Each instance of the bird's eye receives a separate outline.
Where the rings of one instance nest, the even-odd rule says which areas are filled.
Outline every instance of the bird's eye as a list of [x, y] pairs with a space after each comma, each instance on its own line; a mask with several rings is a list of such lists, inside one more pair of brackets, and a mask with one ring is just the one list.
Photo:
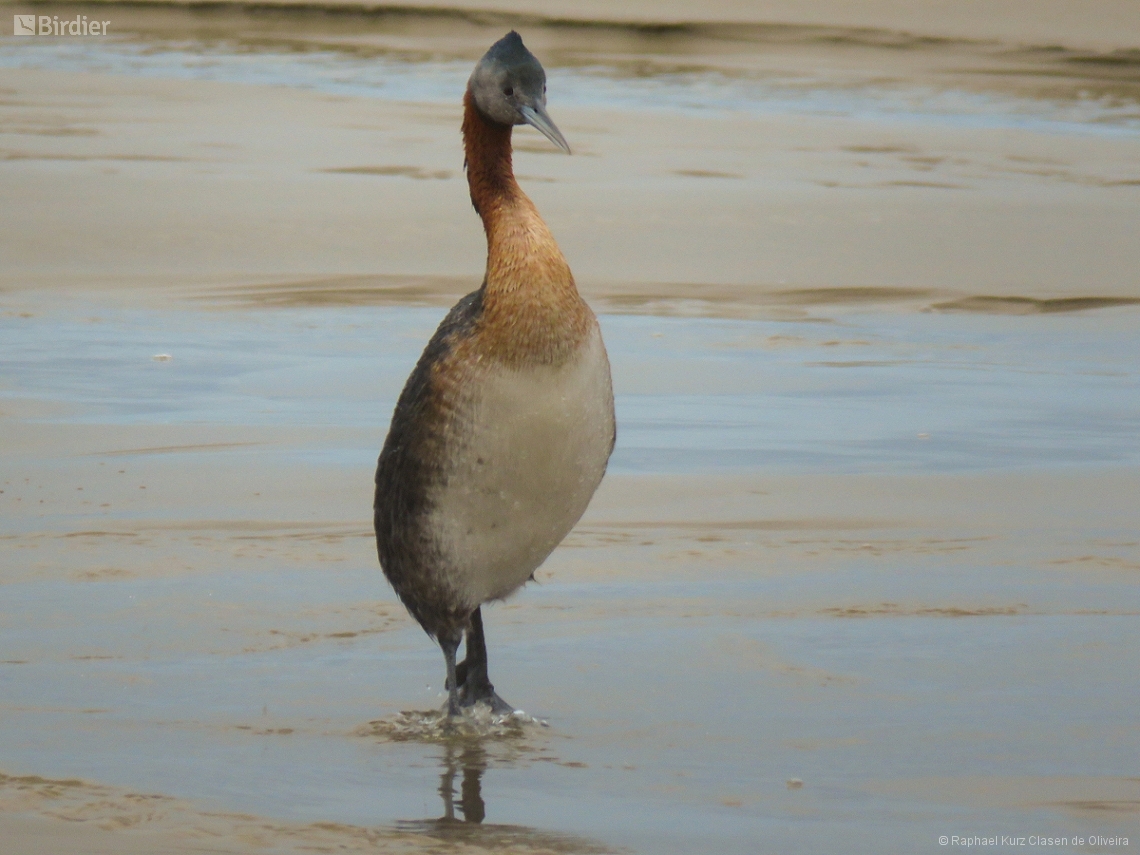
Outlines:
[[513, 95], [513, 87], [508, 86], [503, 88], [503, 94], [509, 97]]

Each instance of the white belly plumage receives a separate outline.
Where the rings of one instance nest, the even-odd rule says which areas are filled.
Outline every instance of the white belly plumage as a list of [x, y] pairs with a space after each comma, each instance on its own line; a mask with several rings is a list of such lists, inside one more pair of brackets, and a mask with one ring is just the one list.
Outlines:
[[451, 586], [472, 608], [488, 600], [504, 598], [523, 584], [579, 520], [604, 474], [614, 435], [613, 404], [609, 363], [597, 328], [576, 359], [559, 367], [498, 368], [481, 375], [469, 391], [461, 419], [457, 422], [445, 481], [432, 492], [430, 530], [434, 532]]

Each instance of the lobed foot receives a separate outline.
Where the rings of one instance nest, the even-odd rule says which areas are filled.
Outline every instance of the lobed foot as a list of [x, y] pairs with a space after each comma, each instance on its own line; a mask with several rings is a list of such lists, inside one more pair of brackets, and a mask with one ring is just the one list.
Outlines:
[[[495, 691], [493, 686], [485, 676], [470, 673], [467, 660], [456, 665], [457, 697], [459, 706], [463, 708], [470, 708], [479, 703], [487, 704], [494, 714], [507, 714], [515, 712], [517, 708], [499, 696]], [[452, 688], [448, 682], [447, 689]]]
[[462, 707], [473, 707], [477, 704], [483, 703], [489, 706], [493, 714], [500, 715], [507, 715], [515, 712], [517, 708], [500, 697], [492, 688], [490, 692], [485, 694], [479, 694], [471, 693], [470, 698], [461, 688], [460, 703]]

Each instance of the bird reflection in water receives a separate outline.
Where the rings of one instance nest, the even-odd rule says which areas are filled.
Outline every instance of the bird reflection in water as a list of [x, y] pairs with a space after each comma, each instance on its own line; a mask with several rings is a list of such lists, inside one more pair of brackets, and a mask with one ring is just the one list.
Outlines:
[[435, 819], [399, 822], [397, 827], [405, 831], [413, 831], [440, 840], [466, 843], [497, 851], [545, 851], [567, 855], [608, 855], [616, 850], [598, 841], [572, 834], [546, 831], [519, 825], [484, 823], [487, 811], [481, 790], [483, 775], [491, 762], [484, 741], [477, 738], [449, 740], [443, 743], [442, 768], [438, 790], [443, 802], [443, 815]]
[[[482, 823], [487, 812], [481, 793], [481, 778], [487, 767], [487, 755], [482, 745], [475, 741], [466, 741], [459, 750], [454, 744], [446, 744], [443, 761], [444, 765], [439, 790], [444, 806], [444, 814], [437, 822], [443, 825], [458, 823]], [[462, 767], [462, 780], [459, 792], [459, 808], [463, 820], [456, 819], [455, 780]]]

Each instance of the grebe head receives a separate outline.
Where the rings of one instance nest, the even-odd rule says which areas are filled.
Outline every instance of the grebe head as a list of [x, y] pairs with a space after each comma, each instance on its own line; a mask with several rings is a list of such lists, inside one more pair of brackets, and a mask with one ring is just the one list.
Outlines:
[[512, 30], [489, 49], [476, 66], [468, 85], [476, 106], [485, 118], [503, 125], [529, 124], [537, 129], [567, 154], [571, 151], [565, 139], [546, 113], [546, 76], [543, 67], [524, 45], [518, 33]]

